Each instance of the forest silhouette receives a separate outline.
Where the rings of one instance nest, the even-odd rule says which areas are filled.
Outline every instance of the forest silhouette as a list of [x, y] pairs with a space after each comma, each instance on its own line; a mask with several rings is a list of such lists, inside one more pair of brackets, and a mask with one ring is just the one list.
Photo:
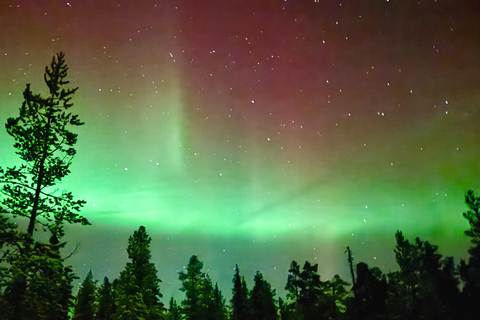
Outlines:
[[[203, 269], [203, 262], [195, 255], [191, 256], [185, 270], [179, 272], [178, 277], [183, 300], [165, 299], [162, 294], [155, 264], [151, 262], [150, 244], [152, 239], [142, 225], [128, 239], [128, 261], [118, 277], [112, 281], [106, 277], [99, 284], [90, 270], [75, 296], [72, 283], [77, 277], [60, 251], [65, 247], [65, 223], [87, 225], [91, 223], [79, 213], [86, 201], [75, 200], [71, 192], [65, 191], [57, 194], [51, 190], [70, 173], [69, 167], [76, 153], [74, 146], [78, 136], [68, 128], [84, 124], [69, 110], [73, 105], [71, 100], [78, 88], [67, 88], [67, 67], [64, 54], [60, 52], [54, 56], [44, 75], [49, 94], [45, 97], [33, 93], [27, 83], [18, 117], [7, 119], [6, 132], [15, 139], [14, 147], [22, 162], [20, 166], [0, 168], [0, 320], [61, 320], [65, 319], [158, 320], [162, 319], [179, 320], [278, 320], [368, 319], [478, 319], [480, 314], [480, 198], [471, 190], [466, 191], [465, 200], [468, 209], [463, 215], [471, 227], [464, 233], [472, 240], [467, 259], [456, 264], [453, 257], [443, 257], [435, 245], [417, 238], [411, 241], [398, 230], [395, 235], [396, 244], [393, 248], [399, 270], [385, 274], [379, 267], [372, 267], [362, 262], [355, 263], [351, 249], [347, 246], [345, 263], [350, 269], [350, 279], [342, 279], [338, 274], [327, 280], [322, 279], [318, 271], [318, 264], [292, 261], [285, 277], [285, 297], [280, 297], [260, 271], [253, 276], [253, 288], [249, 288], [237, 264], [232, 275], [231, 299], [227, 301], [216, 283]], [[16, 223], [17, 219], [25, 219], [27, 227], [25, 231]]]

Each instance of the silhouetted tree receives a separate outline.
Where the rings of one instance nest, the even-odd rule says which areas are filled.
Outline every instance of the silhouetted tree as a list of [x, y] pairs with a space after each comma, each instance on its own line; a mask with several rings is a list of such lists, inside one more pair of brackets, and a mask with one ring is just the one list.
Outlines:
[[353, 256], [351, 250], [349, 246], [347, 246], [345, 252], [346, 254], [347, 252], [347, 259], [351, 276], [352, 280], [352, 287], [353, 299], [348, 299], [350, 300], [346, 301], [348, 312], [349, 317], [353, 320], [355, 320], [359, 318], [358, 316], [359, 302], [357, 298], [356, 291], [356, 282], [354, 270], [354, 261]]
[[287, 306], [284, 302], [284, 301], [280, 296], [279, 298], [279, 306], [280, 320], [285, 320], [289, 319], [288, 314]]
[[115, 310], [115, 303], [113, 294], [112, 289], [112, 285], [107, 277], [104, 277], [104, 282], [100, 287], [98, 291], [98, 309], [94, 319], [99, 320], [110, 320]]
[[303, 319], [303, 314], [299, 303], [301, 278], [300, 273], [300, 266], [296, 261], [292, 261], [289, 268], [288, 273], [287, 282], [285, 288], [287, 291], [287, 301], [282, 301], [283, 306], [281, 310], [282, 315], [282, 319], [288, 320], [292, 320]]
[[297, 263], [292, 261], [289, 271], [289, 275], [287, 279], [287, 284], [285, 288], [288, 291], [287, 298], [293, 301], [285, 308], [288, 319], [302, 319], [307, 320], [328, 319], [332, 313], [337, 313], [337, 309], [335, 305], [335, 299], [327, 295], [328, 290], [328, 282], [322, 282], [319, 275], [317, 274], [318, 268], [318, 264], [312, 264], [306, 261], [301, 272]]
[[257, 271], [254, 278], [254, 286], [251, 292], [250, 291], [249, 305], [251, 309], [250, 315], [252, 320], [277, 320], [278, 318], [277, 309], [274, 298], [276, 294], [275, 290], [271, 288], [271, 286], [263, 277], [261, 272]]
[[[355, 283], [356, 283], [355, 279], [355, 275], [353, 265], [353, 256], [351, 252], [351, 250], [349, 246], [346, 247], [346, 252], [347, 254], [350, 271], [351, 275], [353, 288], [354, 286], [355, 288]], [[355, 294], [355, 291], [354, 292]]]
[[179, 271], [179, 279], [182, 283], [181, 291], [185, 292], [186, 299], [182, 302], [182, 310], [187, 320], [200, 320], [203, 312], [201, 303], [202, 291], [204, 284], [205, 274], [202, 272], [203, 264], [195, 254], [190, 259], [187, 268], [187, 272]]
[[225, 312], [224, 301], [223, 297], [219, 289], [217, 283], [214, 288], [212, 282], [208, 274], [206, 274], [203, 280], [201, 289], [200, 302], [200, 306], [199, 311], [200, 319], [217, 320], [222, 320], [226, 318]]
[[150, 262], [151, 255], [149, 246], [152, 238], [147, 234], [145, 227], [141, 226], [133, 235], [129, 237], [127, 250], [128, 256], [131, 261], [126, 264], [125, 268], [121, 273], [115, 287], [116, 297], [116, 316], [123, 314], [127, 317], [134, 314], [139, 317], [143, 317], [148, 320], [160, 319], [163, 311], [163, 305], [160, 301], [161, 295], [159, 287], [160, 280], [157, 276], [157, 271], [155, 265]]
[[282, 319], [291, 320], [305, 320], [338, 319], [345, 316], [346, 308], [346, 300], [348, 296], [348, 292], [345, 288], [348, 283], [342, 279], [339, 275], [335, 275], [331, 280], [324, 282], [320, 280], [320, 275], [317, 273], [318, 269], [318, 264], [312, 265], [310, 262], [306, 261], [301, 271], [297, 261], [292, 261], [289, 272], [285, 289], [287, 290], [287, 298], [290, 302], [282, 301], [281, 312]]
[[337, 274], [330, 280], [324, 282], [324, 294], [321, 301], [325, 306], [324, 317], [328, 319], [337, 319], [341, 317], [346, 312], [349, 295], [349, 293], [345, 287], [351, 285], [344, 280]]
[[225, 300], [221, 292], [218, 287], [218, 283], [216, 283], [215, 286], [213, 296], [213, 302], [214, 300], [213, 307], [214, 305], [213, 312], [213, 319], [219, 320], [223, 320], [227, 319], [227, 315], [225, 303]]
[[416, 319], [448, 319], [452, 316], [446, 301], [442, 301], [439, 290], [442, 273], [442, 256], [437, 253], [438, 247], [416, 237], [415, 243], [411, 244], [403, 235], [399, 230], [396, 234], [397, 243], [394, 250], [400, 271], [389, 274], [389, 285], [391, 294], [388, 300], [389, 313], [400, 315], [401, 318]]
[[438, 292], [440, 299], [447, 307], [450, 312], [452, 319], [467, 319], [468, 310], [465, 310], [464, 307], [465, 300], [461, 296], [459, 286], [460, 281], [457, 268], [455, 266], [453, 257], [446, 257], [441, 261], [442, 267], [439, 278]]
[[353, 289], [356, 294], [356, 298], [357, 302], [356, 307], [356, 319], [380, 319], [385, 317], [385, 305], [388, 294], [388, 288], [386, 276], [382, 273], [380, 269], [376, 267], [370, 269], [366, 263], [359, 262], [356, 267], [357, 278], [356, 279], [356, 283]]
[[296, 261], [292, 261], [290, 268], [288, 271], [289, 273], [287, 279], [287, 283], [285, 288], [288, 292], [287, 294], [287, 298], [295, 302], [296, 303], [298, 303], [299, 297], [299, 289], [300, 291], [299, 285], [301, 281], [300, 272], [300, 267]]
[[234, 276], [232, 280], [233, 284], [231, 306], [232, 304], [232, 309], [231, 320], [242, 320], [247, 319], [247, 314], [248, 310], [247, 306], [248, 298], [248, 289], [244, 278], [240, 276], [238, 265], [236, 265], [235, 272]]
[[463, 215], [467, 220], [470, 226], [469, 230], [465, 231], [465, 233], [470, 239], [472, 246], [468, 251], [469, 255], [468, 263], [462, 260], [459, 267], [461, 278], [464, 284], [462, 293], [462, 297], [465, 302], [464, 309], [464, 317], [472, 319], [477, 319], [480, 315], [480, 231], [480, 197], [476, 197], [473, 190], [469, 190], [465, 196], [465, 202], [469, 209], [469, 210], [463, 213]]
[[73, 304], [74, 298], [71, 293], [72, 289], [71, 283], [75, 277], [72, 272], [71, 268], [64, 266], [62, 261], [59, 256], [58, 250], [52, 249], [50, 245], [35, 244], [23, 242], [24, 247], [20, 254], [14, 255], [15, 259], [9, 259], [9, 268], [2, 273], [1, 281], [4, 288], [2, 299], [5, 307], [0, 314], [0, 319], [17, 320], [34, 320], [38, 319], [57, 320], [69, 319], [68, 313]]
[[96, 282], [93, 278], [92, 272], [90, 270], [87, 275], [80, 287], [78, 292], [75, 306], [74, 315], [72, 320], [93, 320], [96, 310], [95, 302]]
[[[113, 319], [118, 320], [146, 320], [149, 316], [149, 311], [146, 305], [140, 292], [138, 287], [132, 286], [136, 290], [132, 290], [131, 293], [128, 293], [124, 290], [116, 290], [115, 299], [115, 312], [113, 315]], [[116, 283], [114, 280], [114, 287]]]
[[[76, 151], [73, 147], [77, 139], [77, 135], [69, 131], [68, 127], [82, 125], [77, 115], [70, 114], [69, 109], [74, 105], [70, 102], [77, 88], [71, 89], [65, 88], [68, 68], [63, 53], [58, 53], [53, 58], [50, 66], [45, 69], [44, 79], [49, 91], [47, 98], [32, 92], [28, 83], [23, 94], [24, 100], [18, 117], [8, 119], [6, 125], [7, 132], [14, 138], [16, 152], [25, 164], [4, 169], [0, 167], [0, 192], [4, 197], [0, 204], [0, 249], [4, 252], [0, 257], [0, 280], [0, 290], [5, 307], [0, 316], [10, 320], [19, 319], [68, 319], [68, 312], [73, 303], [72, 288], [71, 283], [74, 277], [71, 268], [64, 266], [59, 251], [65, 244], [60, 241], [64, 234], [63, 223], [71, 223], [90, 224], [87, 220], [78, 213], [86, 201], [75, 200], [70, 192], [64, 191], [58, 195], [52, 188], [70, 173], [69, 167]], [[46, 244], [34, 240], [34, 230], [38, 222], [42, 227], [42, 231], [50, 232], [50, 241]], [[23, 217], [28, 219], [26, 232], [20, 231], [15, 224], [10, 223], [5, 219], [7, 214], [14, 218]]]
[[77, 213], [86, 202], [82, 200], [75, 200], [70, 192], [63, 191], [61, 195], [57, 195], [49, 190], [70, 173], [69, 167], [76, 151], [73, 147], [77, 140], [77, 135], [68, 130], [68, 126], [79, 126], [83, 124], [76, 115], [71, 114], [69, 110], [73, 105], [70, 101], [78, 88], [68, 89], [63, 87], [70, 82], [66, 80], [68, 70], [63, 53], [58, 53], [53, 58], [50, 67], [46, 67], [44, 78], [49, 90], [49, 96], [45, 98], [38, 94], [33, 94], [28, 83], [23, 95], [25, 100], [22, 105], [19, 117], [8, 119], [6, 125], [7, 132], [15, 139], [16, 152], [25, 163], [17, 167], [0, 169], [0, 181], [3, 185], [1, 191], [7, 197], [1, 202], [7, 212], [15, 217], [25, 217], [29, 219], [27, 233], [33, 235], [35, 224], [42, 218], [41, 224], [44, 229], [49, 229], [53, 237], [63, 237], [62, 223], [66, 222], [73, 223], [89, 224], [86, 218], [81, 216]]
[[320, 275], [317, 274], [318, 268], [318, 264], [311, 265], [308, 261], [306, 261], [300, 274], [300, 278], [301, 280], [299, 284], [300, 289], [299, 302], [305, 320], [319, 319], [319, 316], [323, 314], [322, 307], [320, 303], [321, 297], [324, 293], [323, 283], [320, 279]]
[[166, 320], [180, 320], [181, 318], [181, 313], [180, 309], [177, 304], [173, 297], [171, 297], [169, 304], [168, 312], [167, 313]]
[[185, 292], [185, 298], [182, 302], [182, 312], [186, 320], [221, 320], [226, 319], [225, 303], [222, 295], [217, 285], [213, 286], [212, 282], [209, 276], [202, 271], [203, 263], [199, 260], [197, 256], [193, 255], [190, 260], [187, 266], [187, 272], [179, 271], [179, 278], [182, 283], [181, 291]]

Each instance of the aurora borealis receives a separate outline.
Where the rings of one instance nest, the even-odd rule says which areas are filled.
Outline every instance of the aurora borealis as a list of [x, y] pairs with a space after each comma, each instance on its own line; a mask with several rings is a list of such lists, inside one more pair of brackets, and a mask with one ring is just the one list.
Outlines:
[[[393, 250], [395, 230], [400, 229], [409, 239], [418, 236], [440, 246], [441, 254], [465, 257], [468, 246], [463, 198], [467, 188], [478, 192], [480, 176], [480, 36], [479, 5], [477, 1], [385, 1], [245, 0], [211, 1], [137, 0], [7, 1], [0, 2], [0, 122], [18, 114], [25, 83], [32, 83], [33, 92], [46, 92], [42, 81], [44, 68], [56, 52], [65, 51], [71, 85], [79, 87], [72, 110], [87, 124], [77, 129], [79, 140], [71, 174], [61, 186], [88, 202], [82, 212], [93, 225], [87, 227], [73, 226], [66, 228], [70, 248], [82, 244], [69, 262], [81, 279], [91, 269], [97, 279], [117, 277], [125, 263], [127, 238], [142, 224], [152, 237], [152, 260], [157, 264], [163, 295], [179, 294], [178, 272], [195, 253], [228, 297], [236, 262], [250, 285], [257, 269], [282, 293], [290, 260], [317, 262], [323, 279], [339, 273], [348, 280], [345, 247], [351, 246], [357, 262], [363, 261], [387, 271], [395, 267]], [[16, 164], [12, 138], [2, 129], [0, 133], [1, 166]]]

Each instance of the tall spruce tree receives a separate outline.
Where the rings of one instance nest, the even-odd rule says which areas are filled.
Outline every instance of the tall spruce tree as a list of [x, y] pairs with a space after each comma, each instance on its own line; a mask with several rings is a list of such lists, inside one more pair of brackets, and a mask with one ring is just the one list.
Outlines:
[[127, 250], [130, 261], [126, 265], [115, 285], [116, 297], [116, 314], [119, 318], [122, 314], [124, 318], [133, 317], [143, 317], [147, 320], [155, 320], [162, 318], [163, 309], [163, 305], [160, 301], [161, 295], [159, 287], [160, 280], [157, 276], [157, 271], [155, 266], [151, 261], [150, 246], [151, 238], [147, 233], [145, 227], [141, 226], [133, 235], [129, 237]]
[[[64, 234], [63, 224], [67, 222], [85, 225], [90, 223], [78, 213], [86, 201], [74, 199], [72, 193], [67, 191], [57, 194], [53, 188], [70, 172], [69, 167], [76, 152], [74, 148], [78, 135], [69, 131], [69, 127], [83, 125], [78, 116], [69, 112], [72, 106], [71, 99], [78, 88], [71, 89], [64, 87], [69, 83], [66, 79], [68, 69], [62, 52], [54, 56], [50, 65], [46, 67], [44, 77], [49, 92], [46, 97], [33, 93], [28, 83], [23, 94], [24, 100], [18, 117], [8, 119], [6, 125], [7, 132], [16, 140], [14, 146], [23, 164], [14, 167], [0, 168], [0, 193], [2, 197], [0, 204], [0, 248], [3, 252], [0, 261], [1, 266], [0, 273], [0, 290], [3, 294], [2, 301], [6, 306], [0, 316], [9, 319], [68, 319], [68, 312], [73, 303], [71, 282], [75, 278], [70, 267], [65, 267], [59, 251], [65, 244], [60, 241]], [[41, 226], [40, 231], [48, 232], [51, 240], [47, 243], [41, 243], [35, 233], [37, 224]], [[6, 217], [27, 218], [26, 230], [21, 230]]]
[[235, 320], [243, 320], [248, 318], [248, 305], [247, 307], [248, 299], [248, 291], [245, 280], [240, 274], [238, 265], [235, 266], [235, 272], [234, 276], [232, 280], [233, 284], [231, 304], [232, 306], [232, 313], [230, 319]]
[[213, 303], [214, 307], [213, 318], [211, 319], [218, 320], [223, 320], [227, 319], [226, 311], [225, 300], [221, 292], [218, 287], [218, 283], [216, 283], [215, 286], [213, 296]]
[[190, 259], [185, 272], [183, 271], [179, 272], [179, 279], [182, 283], [181, 291], [185, 292], [185, 298], [182, 302], [182, 313], [185, 320], [221, 320], [226, 319], [225, 304], [224, 299], [217, 285], [213, 286], [212, 281], [209, 276], [202, 271], [203, 263], [199, 260], [197, 256], [193, 255]]
[[202, 270], [203, 268], [203, 264], [196, 255], [192, 255], [187, 266], [187, 272], [179, 271], [179, 279], [182, 283], [180, 290], [185, 292], [185, 300], [182, 301], [182, 310], [186, 320], [201, 320], [203, 315], [202, 302], [202, 292], [205, 282], [204, 282], [206, 275]]
[[114, 295], [113, 297], [112, 285], [107, 277], [104, 277], [104, 282], [100, 287], [98, 291], [98, 305], [97, 312], [95, 316], [95, 320], [110, 320], [115, 310]]
[[199, 319], [212, 320], [221, 320], [225, 319], [226, 315], [225, 316], [224, 300], [220, 290], [218, 289], [218, 285], [213, 286], [213, 284], [208, 274], [206, 274], [203, 281], [200, 293], [200, 298]]
[[254, 277], [254, 287], [250, 293], [249, 304], [251, 310], [250, 315], [252, 320], [278, 320], [277, 308], [275, 304], [275, 298], [276, 293], [275, 289], [272, 289], [270, 284], [264, 279], [261, 272], [257, 271]]
[[96, 306], [95, 304], [96, 300], [95, 296], [96, 290], [96, 282], [93, 278], [93, 274], [90, 270], [81, 285], [78, 292], [75, 306], [74, 315], [72, 320], [93, 320], [96, 312]]

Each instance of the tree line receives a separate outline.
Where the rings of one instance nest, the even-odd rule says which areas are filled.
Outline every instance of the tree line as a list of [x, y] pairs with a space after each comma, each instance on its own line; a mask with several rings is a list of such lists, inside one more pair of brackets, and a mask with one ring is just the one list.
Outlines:
[[[399, 270], [385, 274], [379, 267], [371, 267], [362, 262], [355, 264], [350, 247], [346, 250], [351, 276], [349, 282], [336, 275], [331, 280], [323, 280], [318, 273], [318, 264], [291, 262], [286, 279], [286, 297], [278, 297], [276, 291], [259, 271], [254, 275], [254, 288], [248, 288], [237, 264], [232, 280], [232, 298], [227, 302], [218, 286], [203, 269], [203, 264], [195, 254], [190, 259], [185, 271], [179, 272], [180, 290], [185, 294], [182, 302], [171, 298], [164, 304], [156, 268], [151, 259], [150, 247], [151, 239], [143, 225], [129, 237], [127, 251], [129, 259], [120, 275], [112, 281], [105, 277], [100, 285], [89, 271], [74, 297], [72, 282], [78, 278], [65, 261], [73, 252], [65, 256], [60, 250], [65, 247], [65, 223], [89, 225], [89, 221], [79, 213], [86, 201], [75, 199], [71, 192], [63, 191], [59, 193], [55, 186], [70, 173], [69, 167], [76, 153], [75, 146], [78, 136], [69, 129], [84, 124], [69, 110], [73, 105], [71, 99], [78, 88], [67, 88], [67, 68], [64, 53], [57, 53], [46, 68], [44, 78], [49, 94], [45, 97], [33, 93], [28, 83], [23, 93], [24, 99], [18, 117], [8, 119], [5, 126], [8, 134], [15, 139], [14, 148], [24, 164], [0, 169], [0, 320], [88, 320], [92, 319], [129, 320], [311, 320], [334, 319], [476, 319], [480, 316], [480, 200], [471, 189], [465, 194], [465, 202], [468, 209], [463, 215], [471, 226], [465, 233], [471, 240], [468, 258], [456, 265], [452, 257], [442, 257], [437, 246], [417, 238], [410, 242], [399, 230], [395, 235], [396, 243], [394, 250]], [[27, 222], [25, 231], [16, 222], [23, 218]]]
[[385, 274], [379, 267], [371, 267], [362, 262], [354, 264], [350, 248], [346, 250], [348, 257], [345, 263], [350, 264], [352, 278], [350, 284], [337, 274], [331, 280], [322, 280], [318, 272], [318, 264], [312, 264], [308, 261], [301, 265], [295, 261], [291, 262], [286, 279], [285, 289], [287, 293], [285, 297], [277, 297], [276, 291], [258, 270], [254, 276], [253, 288], [248, 288], [244, 277], [236, 264], [232, 280], [232, 298], [227, 302], [218, 286], [203, 269], [203, 264], [195, 254], [191, 257], [185, 271], [179, 271], [180, 291], [184, 292], [184, 299], [178, 302], [172, 296], [167, 306], [162, 303], [156, 267], [150, 262], [150, 239], [143, 225], [129, 237], [127, 249], [129, 260], [118, 278], [111, 282], [106, 276], [100, 286], [94, 279], [92, 273], [88, 273], [79, 290], [75, 304], [73, 320], [107, 319], [230, 320], [300, 320], [343, 319], [477, 319], [479, 314], [478, 299], [479, 289], [478, 282], [479, 268], [476, 254], [480, 237], [479, 221], [480, 197], [475, 197], [473, 191], [467, 191], [466, 202], [470, 210], [464, 213], [472, 228], [466, 232], [476, 246], [471, 247], [469, 261], [463, 261], [456, 267], [452, 257], [443, 257], [438, 251], [438, 246], [417, 238], [411, 242], [399, 231], [395, 234], [396, 242], [394, 250], [399, 270]]

